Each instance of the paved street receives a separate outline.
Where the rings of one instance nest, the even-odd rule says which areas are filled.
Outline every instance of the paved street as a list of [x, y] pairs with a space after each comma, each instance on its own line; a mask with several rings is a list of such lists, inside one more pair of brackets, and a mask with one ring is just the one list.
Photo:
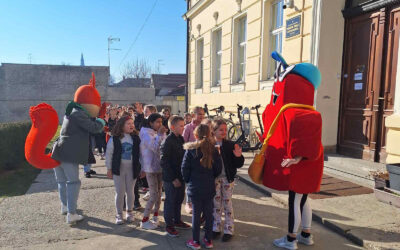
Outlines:
[[[137, 220], [134, 224], [118, 226], [114, 224], [114, 190], [112, 181], [107, 179], [105, 175], [105, 168], [102, 161], [94, 169], [100, 174], [90, 179], [82, 178], [82, 186], [78, 206], [80, 210], [86, 217], [85, 221], [75, 227], [70, 227], [64, 223], [64, 216], [59, 215], [59, 202], [52, 171], [43, 171], [26, 195], [4, 199], [0, 204], [0, 245], [2, 249], [97, 249], [108, 249], [112, 248], [125, 249], [185, 249], [185, 241], [191, 237], [191, 230], [182, 232], [180, 238], [171, 238], [166, 235], [162, 224], [160, 229], [156, 231], [147, 231], [137, 228], [141, 217], [141, 213], [136, 214]], [[277, 249], [271, 244], [272, 240], [285, 234], [287, 225], [287, 211], [281, 204], [238, 181], [234, 193], [234, 205], [236, 220], [236, 231], [234, 239], [228, 243], [223, 243], [218, 240], [215, 241], [215, 249]], [[312, 247], [300, 246], [300, 249], [361, 249], [344, 238], [314, 223], [316, 245]], [[184, 213], [184, 220], [189, 222], [191, 217]], [[142, 205], [146, 204], [142, 200]]]

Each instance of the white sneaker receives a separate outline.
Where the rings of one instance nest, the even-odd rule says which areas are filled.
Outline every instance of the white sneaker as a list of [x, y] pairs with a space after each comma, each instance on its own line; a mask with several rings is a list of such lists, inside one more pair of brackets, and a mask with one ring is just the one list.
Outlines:
[[61, 213], [62, 215], [66, 215], [68, 213], [67, 208], [68, 207], [62, 204], [61, 205]]
[[313, 236], [311, 235], [308, 237], [307, 238], [302, 236], [301, 233], [297, 235], [297, 241], [302, 244], [309, 246], [314, 245]]
[[134, 222], [134, 216], [133, 212], [127, 212], [126, 215], [126, 220], [129, 224], [130, 223]]
[[153, 230], [157, 228], [157, 226], [152, 222], [149, 220], [145, 222], [142, 222], [140, 223], [140, 227], [143, 229], [149, 230]]
[[116, 218], [116, 223], [117, 225], [121, 225], [124, 224], [124, 219], [123, 221], [122, 215], [117, 215]]
[[159, 223], [159, 219], [158, 216], [154, 216], [151, 220], [152, 223], [158, 227], [160, 222]]
[[150, 192], [149, 191], [143, 196], [143, 200], [148, 201], [150, 198]]
[[73, 225], [74, 225], [78, 222], [82, 221], [85, 218], [81, 215], [68, 213], [67, 216], [66, 220], [68, 224]]
[[287, 240], [287, 236], [286, 235], [281, 238], [277, 239], [276, 238], [273, 242], [275, 246], [282, 248], [284, 248], [292, 250], [298, 249], [297, 244], [297, 240], [292, 241], [294, 242], [290, 242]]

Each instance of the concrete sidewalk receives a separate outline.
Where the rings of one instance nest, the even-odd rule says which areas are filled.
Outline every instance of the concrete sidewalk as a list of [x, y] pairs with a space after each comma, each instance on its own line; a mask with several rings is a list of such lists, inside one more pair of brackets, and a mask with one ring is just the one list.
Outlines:
[[[113, 249], [187, 249], [184, 242], [191, 237], [191, 230], [182, 231], [180, 237], [172, 238], [166, 235], [162, 217], [160, 229], [153, 231], [145, 231], [138, 227], [142, 215], [141, 211], [135, 214], [136, 220], [134, 224], [115, 225], [114, 189], [112, 180], [107, 179], [105, 175], [106, 170], [102, 161], [93, 168], [99, 174], [90, 179], [82, 178], [82, 187], [78, 203], [78, 208], [87, 218], [75, 227], [68, 226], [65, 222], [65, 216], [60, 215], [60, 204], [52, 171], [42, 171], [26, 195], [7, 198], [0, 204], [0, 249], [9, 249]], [[237, 182], [234, 193], [233, 202], [235, 213], [235, 235], [231, 242], [223, 243], [219, 240], [214, 241], [215, 249], [277, 249], [272, 244], [272, 240], [286, 234], [287, 226], [287, 210], [283, 205], [246, 185], [241, 182]], [[361, 249], [346, 239], [316, 223], [314, 227], [316, 244], [312, 248], [299, 245], [299, 249]], [[191, 222], [191, 216], [183, 213], [183, 221]], [[145, 205], [143, 199], [141, 205]]]
[[[366, 194], [362, 195], [355, 195], [351, 196], [312, 200], [313, 216], [313, 220], [342, 235], [358, 245], [366, 247], [368, 249], [400, 249], [400, 209], [378, 201], [373, 194]], [[245, 166], [238, 171], [239, 178], [242, 182], [271, 197], [286, 206], [288, 202], [288, 196], [287, 192], [281, 192], [253, 183], [247, 173], [250, 164], [253, 158], [253, 154], [247, 152], [246, 157]]]

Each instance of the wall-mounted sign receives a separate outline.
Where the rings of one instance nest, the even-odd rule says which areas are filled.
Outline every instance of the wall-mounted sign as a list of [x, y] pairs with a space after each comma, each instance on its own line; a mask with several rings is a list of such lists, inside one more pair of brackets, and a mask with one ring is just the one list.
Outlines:
[[185, 101], [185, 96], [177, 96], [176, 99], [178, 101]]
[[354, 79], [355, 81], [359, 81], [363, 79], [363, 73], [355, 73], [354, 75]]
[[290, 38], [300, 35], [301, 23], [301, 15], [297, 15], [299, 16], [296, 16], [287, 20], [286, 21], [286, 37], [287, 39]]
[[355, 83], [354, 86], [354, 90], [362, 90], [363, 88], [363, 83], [361, 82], [357, 83]]

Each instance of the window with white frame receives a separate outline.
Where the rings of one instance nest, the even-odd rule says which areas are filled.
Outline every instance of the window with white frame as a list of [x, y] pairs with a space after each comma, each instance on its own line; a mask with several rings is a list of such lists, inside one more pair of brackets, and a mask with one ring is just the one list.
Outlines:
[[199, 39], [198, 41], [197, 39], [196, 50], [196, 81], [195, 88], [197, 89], [201, 89], [203, 86], [203, 80], [204, 62], [204, 41], [203, 39]]
[[247, 33], [247, 17], [245, 16], [237, 20], [237, 50], [236, 57], [237, 55], [236, 62], [236, 82], [239, 83], [244, 83], [245, 81], [245, 77], [246, 71], [245, 73], [246, 65], [246, 55]]
[[213, 76], [212, 78], [213, 80], [212, 85], [213, 87], [220, 86], [221, 82], [221, 78], [222, 58], [222, 31], [223, 30], [219, 29], [213, 32], [213, 68], [212, 72]]
[[[283, 29], [284, 31], [283, 22], [283, 0], [276, 0], [271, 6], [271, 17], [270, 36], [269, 45], [270, 51], [269, 55], [274, 51], [276, 51], [280, 53], [282, 53], [282, 47]], [[276, 61], [269, 57], [268, 68], [268, 78], [272, 78], [274, 74], [277, 64], [276, 66]]]

